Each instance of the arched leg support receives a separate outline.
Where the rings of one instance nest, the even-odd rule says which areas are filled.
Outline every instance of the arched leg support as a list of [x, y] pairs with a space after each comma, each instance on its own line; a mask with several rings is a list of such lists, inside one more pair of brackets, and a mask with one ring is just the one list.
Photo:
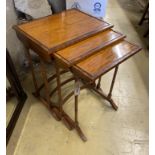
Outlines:
[[54, 62], [56, 73], [57, 78], [56, 76], [57, 84], [57, 89], [59, 102], [58, 109], [59, 109], [59, 113], [61, 117], [62, 122], [63, 122], [68, 129], [71, 130], [73, 129], [73, 125], [71, 119], [68, 117], [67, 117], [66, 113], [64, 116], [63, 107], [63, 101], [61, 91], [61, 82], [60, 71], [59, 66], [55, 63], [57, 62]]

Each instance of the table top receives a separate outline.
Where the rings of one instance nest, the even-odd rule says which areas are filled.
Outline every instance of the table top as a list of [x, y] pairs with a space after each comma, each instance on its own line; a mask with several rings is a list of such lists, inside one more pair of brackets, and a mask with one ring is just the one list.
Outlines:
[[76, 73], [77, 73], [82, 77], [92, 80], [92, 81], [96, 79], [107, 72], [121, 63], [135, 54], [141, 50], [141, 47], [138, 46], [125, 40], [114, 43], [113, 45], [112, 45], [96, 53], [80, 62], [71, 68]]
[[125, 35], [122, 34], [111, 29], [109, 29], [105, 31], [93, 36], [86, 39], [70, 46], [66, 48], [56, 52], [54, 55], [56, 58], [57, 59], [63, 60], [64, 64], [65, 65], [69, 67], [86, 58], [102, 49], [107, 47], [117, 41], [121, 40], [125, 38]]
[[66, 47], [81, 40], [85, 39], [97, 33], [105, 30], [111, 27], [112, 27], [112, 25], [99, 19], [98, 19], [87, 14], [75, 9], [71, 9], [54, 15], [52, 15], [42, 18], [26, 23], [20, 25], [14, 26], [14, 29], [19, 32], [33, 42], [41, 46], [50, 54], [56, 51]]

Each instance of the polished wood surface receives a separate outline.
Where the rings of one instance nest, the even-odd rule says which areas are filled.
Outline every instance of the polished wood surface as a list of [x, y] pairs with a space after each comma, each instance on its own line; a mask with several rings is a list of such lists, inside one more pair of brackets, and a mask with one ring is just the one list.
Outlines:
[[67, 65], [67, 67], [68, 67], [78, 62], [100, 50], [107, 47], [109, 45], [110, 45], [115, 42], [124, 38], [126, 37], [122, 34], [111, 29], [108, 30], [100, 33], [96, 35], [84, 40], [66, 48], [55, 53], [54, 54], [56, 59], [59, 59], [59, 61], [63, 61], [63, 64]]
[[34, 41], [32, 40], [34, 39], [28, 38], [26, 34], [22, 34], [21, 32], [17, 30], [16, 33], [18, 37], [23, 43], [27, 50], [31, 49], [37, 54], [44, 60], [46, 61], [50, 61], [50, 55], [48, 53], [48, 49], [43, 46], [42, 45], [37, 43]]
[[84, 13], [75, 9], [71, 9], [71, 10], [64, 11], [64, 12], [49, 16], [23, 24], [14, 27], [16, 31], [25, 36], [37, 44], [39, 44], [45, 48], [48, 49], [48, 54], [50, 54], [55, 51], [59, 50], [68, 46], [74, 43], [89, 37], [97, 33], [105, 30], [111, 27], [112, 27], [112, 25]]
[[81, 75], [83, 75], [85, 76], [89, 79], [94, 80], [111, 69], [119, 64], [136, 53], [142, 49], [138, 46], [128, 42], [128, 41], [123, 40], [125, 41], [120, 41], [119, 43], [115, 43], [115, 44], [107, 48], [96, 53], [84, 60], [77, 64], [73, 67], [73, 71]]

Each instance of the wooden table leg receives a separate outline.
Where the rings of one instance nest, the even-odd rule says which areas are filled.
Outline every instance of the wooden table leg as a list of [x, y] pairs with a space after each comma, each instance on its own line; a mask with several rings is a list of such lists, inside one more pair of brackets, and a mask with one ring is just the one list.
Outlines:
[[45, 88], [46, 99], [49, 104], [50, 107], [50, 100], [49, 87], [48, 81], [46, 73], [46, 69], [45, 68], [44, 63], [41, 59], [40, 61], [41, 66], [40, 69], [41, 67], [41, 72], [43, 80], [44, 80]]
[[115, 69], [113, 77], [111, 84], [110, 89], [108, 96], [109, 101], [113, 108], [116, 110], [118, 109], [117, 105], [115, 104], [111, 97], [112, 97], [112, 92], [114, 85], [116, 77], [118, 70], [118, 66], [116, 66]]
[[[112, 98], [112, 92], [114, 85], [118, 69], [118, 65], [117, 67], [116, 65], [113, 77], [110, 88], [108, 95], [106, 95], [103, 93], [103, 89], [102, 91], [100, 84], [101, 86], [101, 77], [99, 77], [99, 80], [97, 85], [94, 85], [94, 83], [91, 84], [91, 82], [88, 86], [88, 88], [92, 89], [98, 94], [110, 103], [114, 110], [117, 110], [118, 108], [116, 104], [114, 102]], [[84, 84], [86, 85], [85, 81]]]
[[59, 111], [61, 114], [62, 116], [62, 100], [61, 89], [61, 85], [60, 72], [59, 66], [55, 63], [57, 62], [53, 63], [55, 64], [55, 68], [57, 77], [56, 78], [57, 82], [57, 86], [58, 92], [57, 90], [58, 94], [58, 98], [59, 106]]
[[116, 77], [118, 70], [118, 66], [116, 66], [115, 69], [113, 77], [110, 88], [108, 95], [108, 96], [104, 94], [101, 88], [101, 80], [102, 76], [99, 77], [97, 85], [95, 85], [94, 81], [92, 84], [91, 83], [89, 87], [91, 88], [105, 99], [109, 101], [107, 102], [110, 102], [111, 106], [116, 110], [118, 109], [117, 105], [115, 104], [111, 97], [112, 97], [112, 92], [114, 85]]
[[116, 77], [118, 70], [118, 66], [116, 66], [115, 69], [113, 77], [111, 84], [110, 89], [108, 96], [110, 99], [112, 95], [112, 92], [114, 85]]
[[28, 59], [30, 65], [32, 76], [35, 89], [35, 93], [34, 94], [35, 96], [39, 96], [40, 95], [38, 91], [38, 86], [37, 81], [35, 75], [34, 67], [33, 66], [32, 59], [30, 54], [29, 49], [27, 49], [27, 53]]
[[83, 141], [86, 142], [87, 140], [86, 136], [84, 134], [79, 126], [78, 119], [78, 97], [80, 93], [80, 86], [79, 82], [77, 78], [75, 78], [75, 89], [74, 93], [75, 97], [75, 128], [78, 134]]

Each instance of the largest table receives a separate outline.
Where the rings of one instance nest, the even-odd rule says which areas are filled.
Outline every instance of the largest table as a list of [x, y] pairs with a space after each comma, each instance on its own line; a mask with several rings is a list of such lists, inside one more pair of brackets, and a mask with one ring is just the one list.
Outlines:
[[[75, 9], [71, 9], [58, 14], [52, 15], [19, 25], [14, 26], [18, 37], [24, 44], [27, 49], [31, 49], [40, 56], [40, 68], [42, 76], [44, 82], [39, 87], [38, 85], [32, 61], [31, 55], [28, 50], [27, 50], [29, 62], [31, 66], [32, 75], [35, 88], [35, 92], [33, 94], [45, 104], [55, 118], [59, 121], [63, 121], [66, 126], [69, 130], [75, 129], [83, 141], [87, 140], [86, 136], [83, 133], [79, 126], [78, 119], [78, 99], [79, 93], [81, 89], [87, 88], [91, 89], [100, 95], [111, 104], [111, 106], [117, 111], [117, 106], [112, 99], [112, 92], [119, 64], [121, 63], [138, 52], [141, 48], [138, 46], [125, 40], [125, 35], [122, 34], [112, 29], [113, 25], [101, 20], [91, 16], [85, 13]], [[104, 94], [101, 88], [101, 78], [105, 73], [114, 68], [115, 68], [114, 74], [108, 95]], [[73, 94], [75, 97], [75, 120], [72, 120], [69, 115], [65, 113], [63, 109], [63, 105]], [[75, 80], [75, 86], [72, 92], [68, 94], [64, 99], [62, 96], [61, 87], [69, 82]], [[45, 61], [50, 61], [54, 62], [55, 69], [55, 73], [52, 77], [47, 77], [45, 65]], [[62, 82], [60, 76], [66, 72], [71, 72], [74, 76]], [[50, 92], [48, 83], [55, 79], [57, 80], [57, 85], [55, 89]], [[59, 101], [57, 105], [50, 99], [55, 92], [57, 92]], [[44, 88], [45, 92], [45, 96], [41, 96], [40, 91]]]

